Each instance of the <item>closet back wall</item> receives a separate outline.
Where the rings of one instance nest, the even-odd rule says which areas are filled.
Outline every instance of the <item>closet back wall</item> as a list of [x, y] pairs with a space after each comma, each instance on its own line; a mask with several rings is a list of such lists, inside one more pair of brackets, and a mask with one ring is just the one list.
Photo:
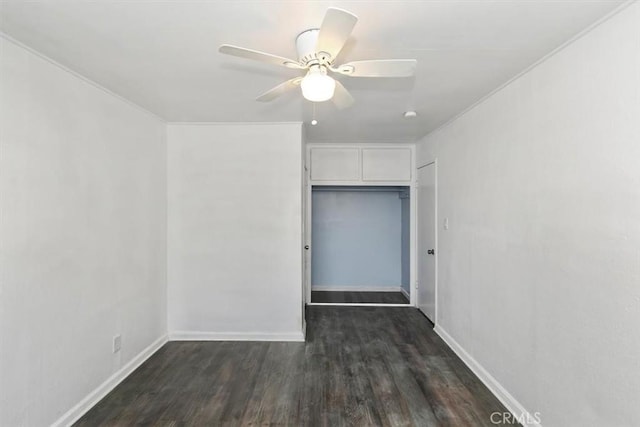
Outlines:
[[360, 289], [379, 288], [380, 290], [392, 288], [399, 290], [402, 281], [401, 236], [401, 201], [398, 191], [381, 190], [375, 191], [350, 188], [340, 189], [321, 189], [315, 188], [312, 194], [312, 289]]

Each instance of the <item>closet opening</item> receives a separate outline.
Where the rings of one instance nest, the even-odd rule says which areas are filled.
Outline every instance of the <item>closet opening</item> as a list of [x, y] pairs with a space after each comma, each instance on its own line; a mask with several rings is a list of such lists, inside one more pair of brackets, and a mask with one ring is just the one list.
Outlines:
[[313, 242], [311, 256], [311, 304], [379, 304], [410, 305], [410, 186], [312, 186], [311, 193], [311, 238]]

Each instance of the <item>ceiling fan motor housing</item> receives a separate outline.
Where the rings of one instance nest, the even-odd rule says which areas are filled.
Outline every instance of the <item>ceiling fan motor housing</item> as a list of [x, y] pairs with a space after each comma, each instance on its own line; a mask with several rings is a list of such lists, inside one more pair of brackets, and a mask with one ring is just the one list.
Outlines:
[[317, 41], [320, 30], [318, 29], [309, 29], [299, 34], [296, 39], [296, 48], [298, 56], [298, 60], [305, 65], [325, 65], [330, 64], [331, 60], [330, 54], [323, 52], [316, 52]]

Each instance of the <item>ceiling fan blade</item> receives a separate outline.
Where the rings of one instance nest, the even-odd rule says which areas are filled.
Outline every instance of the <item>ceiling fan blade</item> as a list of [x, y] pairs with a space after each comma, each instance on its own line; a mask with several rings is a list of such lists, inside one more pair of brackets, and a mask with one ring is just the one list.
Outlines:
[[297, 62], [297, 61], [282, 57], [258, 51], [254, 50], [231, 45], [225, 45], [220, 45], [219, 52], [221, 53], [248, 59], [264, 62], [296, 69], [303, 69], [306, 68]]
[[338, 109], [344, 109], [349, 107], [355, 102], [352, 96], [340, 82], [336, 80], [336, 84], [334, 94], [332, 98], [333, 103], [335, 104]]
[[259, 96], [256, 100], [262, 102], [269, 102], [273, 100], [287, 92], [299, 86], [302, 79], [303, 78], [299, 77], [284, 82]]
[[415, 59], [392, 59], [388, 60], [371, 60], [355, 61], [344, 64], [337, 68], [331, 70], [339, 73], [354, 77], [412, 77], [415, 73], [417, 62]]
[[332, 59], [337, 57], [350, 35], [358, 19], [354, 14], [344, 10], [336, 8], [329, 8], [326, 13], [319, 31], [316, 48], [316, 52], [325, 52], [331, 55]]

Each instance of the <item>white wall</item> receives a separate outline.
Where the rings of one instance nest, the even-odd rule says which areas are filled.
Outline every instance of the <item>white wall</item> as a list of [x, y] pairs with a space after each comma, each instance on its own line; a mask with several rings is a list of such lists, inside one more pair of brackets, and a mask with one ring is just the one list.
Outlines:
[[302, 135], [301, 124], [220, 124], [168, 125], [168, 201], [168, 265], [169, 327], [171, 336], [178, 338], [205, 338], [302, 339], [302, 199]]
[[640, 182], [640, 5], [636, 2], [446, 126], [426, 137], [419, 145], [419, 164], [438, 158], [438, 218], [451, 220], [448, 232], [439, 227], [438, 325], [530, 412], [540, 412], [543, 426], [640, 426]]
[[340, 290], [348, 289], [385, 290], [393, 288], [399, 291], [402, 283], [402, 253], [406, 251], [402, 246], [402, 219], [400, 192], [397, 186], [392, 189], [318, 187], [314, 187], [312, 200], [312, 289], [325, 290], [333, 289]]
[[[0, 117], [0, 229], [1, 236], [0, 269], [0, 426], [50, 425], [146, 348], [164, 335], [166, 330], [166, 246], [165, 125], [159, 120], [5, 39], [0, 37], [1, 80]], [[122, 334], [122, 351], [112, 355], [112, 337]]]
[[411, 191], [408, 189], [403, 192], [401, 200], [401, 252], [401, 262], [402, 266], [401, 277], [401, 285], [406, 294], [410, 294], [411, 272], [411, 204], [410, 197]]

